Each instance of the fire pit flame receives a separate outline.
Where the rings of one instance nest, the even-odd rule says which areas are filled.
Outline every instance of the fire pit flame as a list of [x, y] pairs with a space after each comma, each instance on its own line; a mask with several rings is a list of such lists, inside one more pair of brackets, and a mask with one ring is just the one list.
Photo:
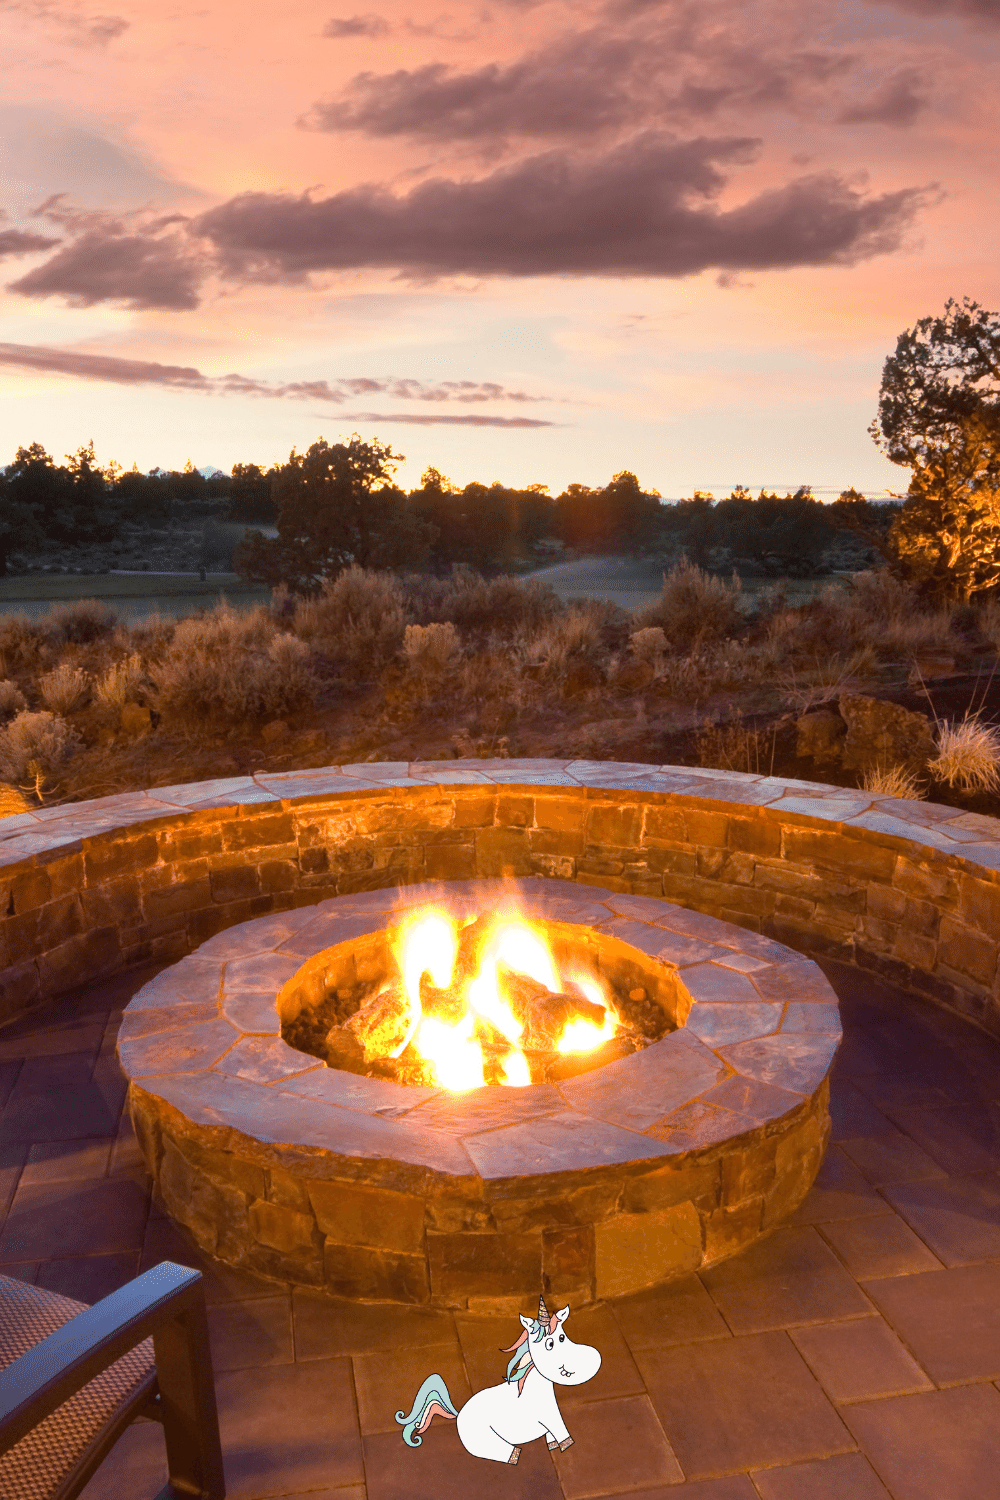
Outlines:
[[[486, 915], [461, 926], [446, 910], [424, 908], [401, 925], [393, 954], [399, 973], [397, 986], [408, 1012], [402, 1037], [387, 1055], [395, 1059], [411, 1048], [433, 1067], [436, 1083], [458, 1092], [484, 1085], [484, 1046], [499, 1064], [497, 1082], [522, 1087], [532, 1082], [524, 1045], [566, 1053], [590, 1051], [618, 1034], [620, 1019], [597, 975], [579, 969], [562, 975], [545, 934], [519, 914]], [[382, 993], [389, 998], [391, 985]]]

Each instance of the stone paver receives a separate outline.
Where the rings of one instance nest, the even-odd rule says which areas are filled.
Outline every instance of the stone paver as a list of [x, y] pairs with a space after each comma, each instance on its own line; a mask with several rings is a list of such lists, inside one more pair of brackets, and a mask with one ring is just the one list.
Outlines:
[[[517, 1467], [493, 1465], [465, 1454], [452, 1425], [436, 1420], [418, 1450], [404, 1447], [394, 1417], [432, 1370], [443, 1374], [456, 1401], [501, 1378], [518, 1328], [510, 1316], [484, 1317], [423, 1307], [351, 1304], [209, 1262], [156, 1202], [122, 1110], [120, 1083], [108, 1069], [108, 1041], [138, 980], [124, 976], [61, 998], [0, 1033], [0, 1271], [90, 1302], [165, 1258], [204, 1270], [228, 1488], [232, 1500], [309, 1496], [317, 1500], [606, 1500], [625, 1493], [635, 1500], [963, 1500], [998, 1493], [1000, 1441], [1000, 1159], [991, 1107], [1000, 1093], [1000, 1048], [965, 1023], [850, 970], [830, 965], [849, 1041], [859, 1027], [862, 1044], [834, 1066], [834, 1140], [816, 1185], [794, 1219], [738, 1257], [682, 1281], [575, 1310], [569, 1332], [601, 1349], [604, 1363], [595, 1381], [560, 1398], [575, 1446], [553, 1458], [541, 1443], [526, 1446]], [[83, 1494], [86, 1500], [156, 1493], [166, 1479], [161, 1429], [143, 1421], [128, 1430]], [[954, 1097], [961, 1076], [967, 1079], [964, 1102]]]

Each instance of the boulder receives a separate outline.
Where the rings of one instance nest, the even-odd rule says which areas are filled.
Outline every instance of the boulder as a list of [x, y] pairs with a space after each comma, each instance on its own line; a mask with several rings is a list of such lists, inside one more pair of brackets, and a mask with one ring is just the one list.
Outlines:
[[265, 743], [271, 743], [289, 735], [289, 726], [284, 721], [274, 720], [264, 725], [261, 731], [261, 736]]
[[901, 765], [918, 774], [925, 770], [928, 762], [937, 752], [931, 722], [927, 715], [913, 712], [888, 701], [845, 694], [839, 699], [840, 713], [847, 725], [847, 733], [842, 753], [842, 767], [864, 772], [874, 768]]
[[796, 756], [801, 758], [810, 757], [818, 762], [839, 761], [847, 726], [840, 714], [831, 710], [817, 710], [801, 716], [796, 723]]

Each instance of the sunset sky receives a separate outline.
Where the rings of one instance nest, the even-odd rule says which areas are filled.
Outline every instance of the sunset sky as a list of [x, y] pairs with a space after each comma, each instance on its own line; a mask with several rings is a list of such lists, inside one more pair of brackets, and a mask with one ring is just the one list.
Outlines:
[[601, 485], [623, 468], [666, 496], [811, 484], [823, 499], [852, 484], [872, 495], [906, 488], [908, 473], [883, 460], [866, 430], [875, 414], [882, 365], [902, 330], [966, 294], [991, 310], [1000, 306], [1000, 0], [346, 0], [286, 0], [280, 7], [139, 0], [0, 0], [4, 86], [0, 111], [0, 467], [38, 440], [59, 460], [93, 438], [98, 460], [149, 468], [282, 462], [319, 438], [378, 437], [406, 456], [396, 480], [411, 488], [431, 463], [455, 481]]

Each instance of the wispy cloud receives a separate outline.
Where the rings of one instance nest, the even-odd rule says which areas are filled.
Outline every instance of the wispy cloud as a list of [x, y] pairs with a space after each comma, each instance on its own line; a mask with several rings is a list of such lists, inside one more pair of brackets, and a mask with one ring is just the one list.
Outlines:
[[345, 419], [372, 423], [422, 425], [446, 425], [518, 429], [552, 427], [563, 425], [547, 420], [518, 417], [511, 418], [481, 414], [457, 415], [411, 413], [401, 412], [379, 413], [343, 413]]
[[[348, 377], [327, 381], [266, 382], [234, 373], [219, 377], [206, 376], [196, 368], [12, 343], [0, 343], [0, 364], [131, 386], [157, 386], [216, 394], [326, 401], [340, 406], [349, 398], [367, 395], [386, 395], [400, 400], [439, 403], [477, 404], [491, 401], [536, 402], [546, 399], [509, 389], [496, 382], [444, 381], [431, 384], [411, 378]], [[545, 426], [551, 423], [519, 418], [397, 414], [363, 419], [463, 423], [483, 425]]]
[[321, 31], [324, 37], [337, 39], [370, 38], [379, 38], [388, 35], [391, 30], [388, 22], [382, 17], [375, 14], [368, 13], [339, 18], [332, 18]]
[[122, 16], [86, 13], [82, 7], [55, 3], [50, 0], [1, 0], [0, 9], [48, 25], [63, 35], [65, 39], [77, 45], [89, 46], [106, 44], [129, 29], [130, 22]]

